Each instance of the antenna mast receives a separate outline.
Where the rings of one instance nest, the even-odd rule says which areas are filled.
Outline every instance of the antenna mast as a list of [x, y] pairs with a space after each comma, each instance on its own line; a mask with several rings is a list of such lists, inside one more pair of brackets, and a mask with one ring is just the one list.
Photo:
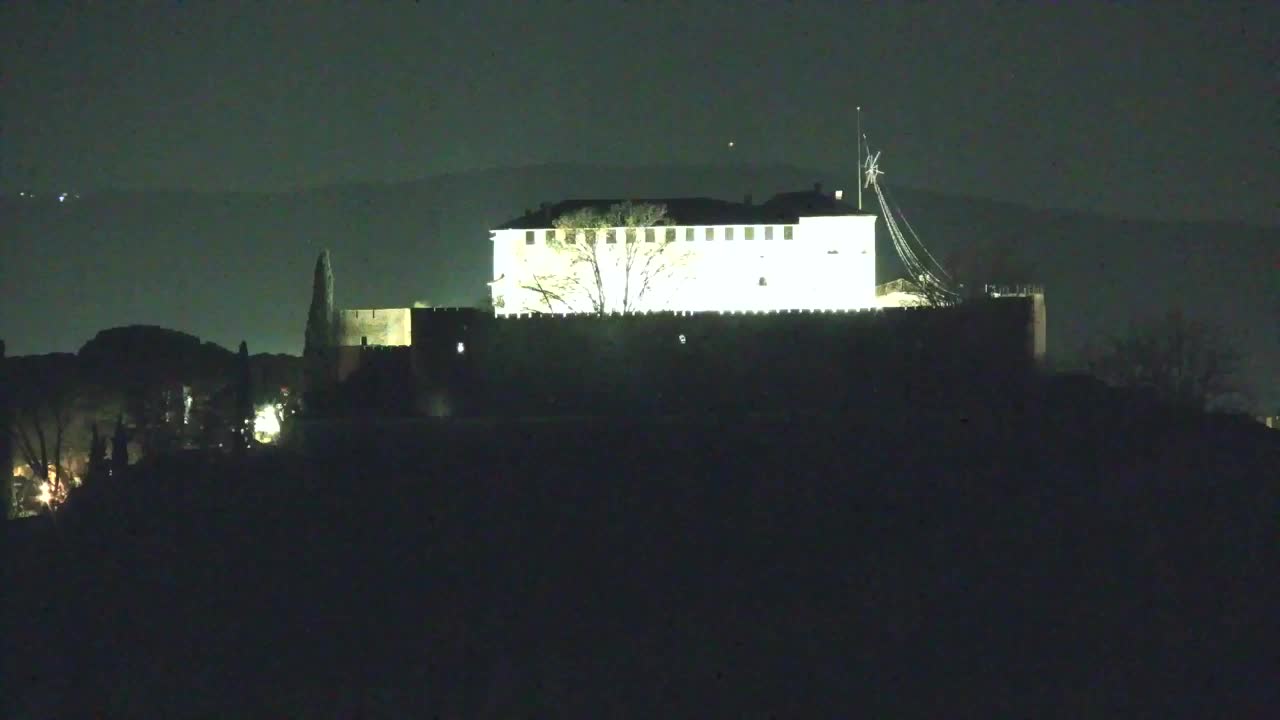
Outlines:
[[[856, 140], [857, 144], [856, 155], [856, 160], [861, 168], [861, 140], [862, 136], [860, 126], [860, 106], [856, 106], [856, 111], [857, 121], [856, 125], [857, 129], [857, 135]], [[858, 202], [858, 210], [862, 211], [863, 207], [862, 202], [862, 182], [857, 182]]]

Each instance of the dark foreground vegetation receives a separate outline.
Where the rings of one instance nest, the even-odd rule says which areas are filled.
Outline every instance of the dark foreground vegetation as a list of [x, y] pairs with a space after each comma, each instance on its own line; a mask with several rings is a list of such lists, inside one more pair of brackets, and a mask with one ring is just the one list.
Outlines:
[[1280, 581], [1280, 435], [1246, 419], [1166, 412], [1080, 379], [1059, 379], [1003, 406], [796, 417], [707, 416], [664, 420], [429, 423], [315, 427], [306, 446], [258, 453], [236, 462], [189, 456], [141, 467], [105, 486], [83, 488], [57, 515], [10, 523], [5, 610], [5, 707], [10, 717], [1072, 717], [1245, 717], [1266, 715], [1277, 700], [1274, 619]]

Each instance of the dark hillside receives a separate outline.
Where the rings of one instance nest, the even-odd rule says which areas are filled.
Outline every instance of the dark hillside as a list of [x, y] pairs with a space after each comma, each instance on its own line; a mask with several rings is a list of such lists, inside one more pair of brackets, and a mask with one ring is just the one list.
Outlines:
[[1174, 415], [1080, 379], [1059, 379], [1032, 393], [1001, 417], [980, 409], [780, 418], [727, 416], [661, 420], [362, 425], [314, 455], [266, 453], [237, 466], [191, 458], [138, 469], [118, 486], [83, 492], [61, 515], [12, 525], [14, 592], [6, 592], [7, 642], [20, 670], [7, 694], [19, 717], [75, 716], [400, 717], [548, 716], [1255, 717], [1277, 700], [1270, 623], [1277, 598], [1280, 436], [1250, 421], [1222, 416]]

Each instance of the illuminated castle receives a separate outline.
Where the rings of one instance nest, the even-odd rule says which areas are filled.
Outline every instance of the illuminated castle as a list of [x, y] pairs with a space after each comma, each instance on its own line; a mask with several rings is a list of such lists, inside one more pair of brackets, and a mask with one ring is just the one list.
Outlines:
[[[1032, 372], [1045, 355], [1044, 293], [1037, 288], [991, 289], [966, 303], [923, 262], [928, 251], [911, 247], [882, 203], [882, 215], [862, 212], [815, 185], [812, 191], [779, 194], [760, 204], [700, 198], [644, 200], [569, 200], [530, 211], [490, 232], [493, 250], [492, 308], [395, 308], [335, 310], [332, 316], [332, 379], [346, 388], [343, 403], [381, 412], [399, 404], [402, 412], [431, 416], [549, 414], [644, 407], [656, 413], [740, 406], [744, 409], [814, 407], [906, 394], [991, 391]], [[912, 280], [876, 285], [875, 231], [881, 217]]]
[[[875, 265], [875, 216], [842, 202], [842, 193], [824, 193], [818, 184], [811, 191], [779, 194], [758, 205], [749, 196], [741, 203], [705, 198], [635, 200], [568, 200], [531, 211], [491, 232], [494, 280], [490, 283], [495, 314], [502, 316], [545, 313], [594, 314], [618, 312], [750, 312], [795, 310], [840, 311], [877, 308]], [[610, 227], [607, 222], [583, 229], [563, 221], [584, 211], [609, 219], [610, 210], [630, 205], [662, 209], [659, 223]]]

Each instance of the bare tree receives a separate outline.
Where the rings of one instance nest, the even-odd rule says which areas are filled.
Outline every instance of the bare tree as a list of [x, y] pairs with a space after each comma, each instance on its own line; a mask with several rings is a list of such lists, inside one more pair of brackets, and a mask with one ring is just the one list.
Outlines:
[[56, 504], [64, 500], [70, 488], [71, 476], [65, 455], [71, 430], [76, 391], [75, 357], [54, 355], [10, 359], [8, 369], [14, 382], [11, 415], [8, 431], [23, 463], [27, 465], [46, 502]]
[[1100, 351], [1090, 352], [1089, 368], [1094, 375], [1113, 385], [1150, 392], [1163, 401], [1177, 406], [1204, 409], [1243, 399], [1245, 390], [1235, 381], [1241, 358], [1238, 352], [1216, 327], [1188, 318], [1178, 309], [1159, 317], [1131, 323], [1125, 335], [1108, 339]]
[[[549, 312], [556, 312], [558, 307], [561, 311], [577, 312], [581, 309], [573, 301], [577, 290], [582, 287], [582, 283], [571, 274], [544, 274], [534, 273], [527, 284], [521, 287], [536, 293]], [[592, 311], [596, 313], [602, 313], [603, 303], [592, 302]]]
[[553, 222], [558, 231], [547, 245], [554, 251], [568, 257], [569, 271], [561, 273], [535, 274], [521, 287], [536, 294], [549, 311], [590, 312], [601, 315], [611, 312], [631, 313], [639, 309], [651, 292], [665, 280], [670, 278], [686, 258], [667, 234], [658, 230], [672, 224], [664, 205], [625, 202], [615, 204], [603, 211], [588, 206], [562, 215]]

